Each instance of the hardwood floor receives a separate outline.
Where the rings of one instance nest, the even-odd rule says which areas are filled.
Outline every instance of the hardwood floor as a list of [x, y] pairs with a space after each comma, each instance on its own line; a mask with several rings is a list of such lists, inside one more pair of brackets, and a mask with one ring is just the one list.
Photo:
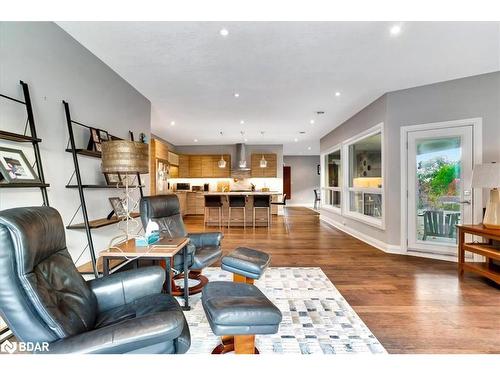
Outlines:
[[[282, 217], [274, 217], [273, 228], [221, 229], [224, 233], [223, 248], [224, 254], [241, 245], [264, 250], [272, 255], [272, 266], [312, 266], [321, 268], [384, 346], [391, 353], [500, 353], [500, 289], [479, 276], [467, 273], [462, 282], [457, 278], [457, 263], [407, 256], [387, 254], [319, 221], [319, 216], [310, 209], [289, 207], [288, 212], [290, 233], [285, 232]], [[184, 219], [189, 231], [204, 231], [202, 216], [191, 216]], [[206, 227], [206, 231], [214, 230], [218, 227]]]

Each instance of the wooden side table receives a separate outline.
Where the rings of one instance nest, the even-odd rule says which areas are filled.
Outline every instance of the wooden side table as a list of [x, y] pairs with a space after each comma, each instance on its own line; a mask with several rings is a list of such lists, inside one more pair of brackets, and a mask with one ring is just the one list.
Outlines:
[[[464, 271], [470, 271], [481, 275], [500, 284], [500, 266], [494, 264], [492, 260], [500, 261], [500, 245], [494, 246], [492, 240], [500, 241], [500, 230], [486, 228], [481, 224], [477, 225], [457, 225], [459, 242], [458, 263], [458, 269], [459, 277], [463, 277]], [[486, 262], [465, 262], [465, 251], [484, 256], [486, 258]], [[469, 234], [482, 237], [484, 242], [473, 242], [469, 243], [465, 242], [465, 234]]]
[[175, 242], [175, 246], [171, 244], [171, 240], [167, 238], [163, 238], [151, 245], [139, 247], [135, 245], [135, 240], [131, 239], [106, 250], [100, 253], [103, 261], [103, 272], [104, 276], [109, 275], [109, 262], [114, 259], [137, 259], [141, 258], [155, 260], [165, 261], [166, 281], [166, 290], [167, 294], [172, 294], [172, 277], [171, 268], [173, 264], [173, 257], [181, 251], [183, 251], [184, 277], [184, 310], [189, 310], [189, 286], [187, 258], [187, 245], [190, 239], [186, 237], [179, 242]]

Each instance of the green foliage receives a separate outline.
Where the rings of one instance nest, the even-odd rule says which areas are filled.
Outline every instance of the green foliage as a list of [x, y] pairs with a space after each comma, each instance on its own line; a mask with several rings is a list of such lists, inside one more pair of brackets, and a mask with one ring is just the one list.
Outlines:
[[456, 196], [456, 183], [461, 174], [460, 169], [460, 162], [456, 161], [449, 161], [444, 158], [440, 157], [435, 159], [419, 163], [417, 170], [419, 195], [418, 208], [430, 207], [434, 209], [445, 209], [440, 201], [443, 196]]

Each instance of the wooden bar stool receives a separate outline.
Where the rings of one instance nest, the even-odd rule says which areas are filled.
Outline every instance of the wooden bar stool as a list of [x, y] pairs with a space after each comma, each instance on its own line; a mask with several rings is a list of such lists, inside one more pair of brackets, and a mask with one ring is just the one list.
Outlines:
[[[256, 210], [259, 209], [266, 209], [267, 218], [266, 221], [267, 226], [270, 227], [271, 225], [271, 197], [270, 195], [266, 195], [262, 196], [255, 195], [253, 198], [253, 228], [255, 228], [256, 224]], [[265, 219], [261, 219], [262, 221]]]
[[208, 222], [210, 215], [210, 209], [212, 209], [216, 208], [218, 211], [218, 219], [219, 227], [223, 226], [222, 225], [222, 203], [221, 196], [219, 195], [205, 195], [204, 198], [205, 202], [204, 209], [204, 226], [205, 228], [207, 222]]
[[[232, 217], [232, 210], [235, 209], [242, 209], [243, 211], [243, 224], [244, 230], [246, 227], [246, 198], [247, 197], [238, 195], [236, 196], [231, 196], [230, 194], [229, 199], [228, 221], [228, 227], [229, 229], [232, 221], [231, 215]], [[238, 220], [233, 220], [236, 221]]]

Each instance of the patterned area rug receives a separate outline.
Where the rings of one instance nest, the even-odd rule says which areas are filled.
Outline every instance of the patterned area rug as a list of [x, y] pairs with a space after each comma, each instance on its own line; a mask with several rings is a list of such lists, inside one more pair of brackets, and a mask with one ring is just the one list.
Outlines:
[[[387, 353], [381, 344], [342, 296], [320, 268], [268, 268], [262, 279], [255, 283], [277, 307], [282, 311], [283, 317], [279, 332], [273, 335], [261, 335], [256, 337], [256, 344], [262, 354], [275, 353], [311, 354], [316, 353], [330, 354]], [[197, 354], [208, 354], [219, 342], [219, 338], [213, 334], [208, 323], [200, 300], [201, 294], [190, 297], [191, 311], [185, 312], [191, 333], [191, 347], [188, 353]], [[211, 281], [232, 281], [232, 274], [217, 268], [206, 268], [203, 273]]]

